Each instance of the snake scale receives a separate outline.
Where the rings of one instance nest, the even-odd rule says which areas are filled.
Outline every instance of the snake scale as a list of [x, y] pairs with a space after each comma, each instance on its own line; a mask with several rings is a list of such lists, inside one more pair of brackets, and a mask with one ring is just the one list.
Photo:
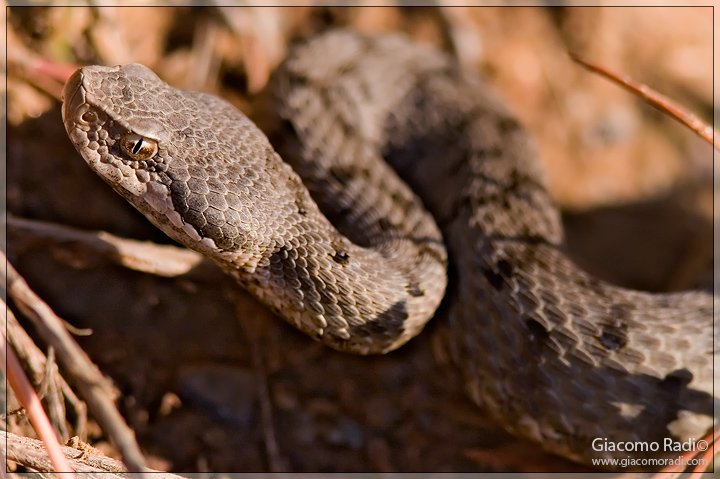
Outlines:
[[712, 296], [703, 292], [652, 294], [618, 288], [580, 271], [564, 254], [561, 218], [544, 184], [544, 175], [531, 140], [499, 98], [479, 78], [462, 70], [453, 58], [398, 35], [370, 36], [335, 30], [295, 47], [270, 80], [271, 118], [266, 135], [236, 108], [211, 94], [173, 89], [143, 65], [81, 67], [64, 89], [63, 117], [69, 137], [90, 167], [167, 235], [208, 257], [292, 325], [335, 349], [364, 354], [388, 352], [420, 332], [445, 296], [449, 316], [442, 328], [446, 346], [463, 377], [470, 396], [509, 432], [531, 439], [549, 451], [583, 463], [595, 458], [673, 456], [666, 450], [625, 452], [596, 450], [593, 439], [616, 443], [698, 439], [714, 424], [713, 410], [718, 401], [713, 389], [715, 355]]

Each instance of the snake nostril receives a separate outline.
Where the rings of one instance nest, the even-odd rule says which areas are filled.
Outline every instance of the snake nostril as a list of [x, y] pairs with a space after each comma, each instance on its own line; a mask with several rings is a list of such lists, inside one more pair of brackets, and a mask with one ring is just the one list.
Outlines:
[[93, 111], [88, 111], [84, 112], [80, 117], [81, 120], [86, 123], [90, 124], [96, 122], [98, 119], [98, 115]]

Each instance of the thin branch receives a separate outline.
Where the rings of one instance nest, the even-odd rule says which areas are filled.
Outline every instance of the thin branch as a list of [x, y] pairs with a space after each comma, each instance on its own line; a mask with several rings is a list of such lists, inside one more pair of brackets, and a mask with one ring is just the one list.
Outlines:
[[695, 467], [689, 477], [689, 479], [699, 479], [703, 473], [708, 471], [716, 451], [715, 447], [720, 437], [720, 425], [717, 425], [704, 437], [696, 443], [704, 441], [709, 447], [703, 452], [701, 448], [696, 448], [688, 453], [680, 455], [677, 459], [652, 476], [651, 479], [675, 479], [679, 477], [689, 468], [688, 463], [691, 459], [695, 459], [700, 456]]
[[144, 466], [145, 462], [135, 439], [133, 431], [129, 428], [115, 406], [110, 383], [74, 340], [63, 325], [63, 321], [32, 291], [24, 280], [7, 260], [4, 254], [0, 253], [0, 261], [4, 261], [7, 269], [3, 269], [0, 281], [6, 284], [8, 296], [12, 298], [16, 305], [33, 324], [44, 341], [57, 350], [57, 356], [63, 367], [66, 376], [72, 379], [79, 389], [91, 412], [103, 430], [114, 441], [130, 471], [140, 471]]
[[6, 308], [5, 312], [6, 316], [0, 314], [0, 320], [3, 320], [2, 329], [7, 331], [7, 339], [10, 345], [29, 373], [31, 382], [35, 385], [44, 384], [49, 391], [48, 395], [39, 392], [40, 397], [46, 405], [51, 420], [62, 442], [70, 438], [65, 424], [66, 413], [62, 396], [63, 394], [72, 405], [79, 424], [83, 426], [83, 430], [76, 430], [75, 434], [84, 437], [84, 429], [86, 409], [74, 395], [65, 381], [58, 372], [54, 362], [49, 361], [35, 344], [18, 322], [12, 311]]
[[[6, 455], [7, 459], [41, 472], [50, 472], [51, 470], [47, 454], [41, 442], [37, 440], [16, 435], [9, 432], [0, 431], [0, 450]], [[83, 478], [102, 479], [108, 478], [115, 479], [125, 479], [128, 475], [121, 462], [103, 455], [77, 449], [72, 447], [62, 446], [62, 451], [69, 459], [76, 472], [81, 473]], [[145, 468], [141, 471], [151, 479], [185, 479], [181, 476]]]
[[86, 231], [54, 223], [36, 220], [26, 219], [7, 214], [8, 236], [13, 239], [9, 242], [15, 250], [39, 244], [51, 244], [58, 247], [66, 247], [71, 253], [73, 249], [81, 251], [86, 258], [89, 252], [111, 263], [142, 272], [164, 277], [183, 277], [213, 281], [227, 278], [214, 264], [198, 253], [185, 248], [127, 239], [104, 232]]
[[[50, 461], [55, 471], [70, 473], [70, 479], [75, 479], [72, 468], [63, 453], [54, 430], [42, 406], [40, 399], [27, 378], [18, 359], [13, 350], [9, 348], [4, 333], [0, 330], [0, 353], [2, 357], [0, 365], [18, 399], [25, 409], [35, 430], [47, 448]], [[0, 307], [7, 311], [7, 307], [3, 301]]]
[[700, 456], [698, 463], [691, 474], [688, 479], [700, 479], [704, 473], [710, 471], [710, 466], [716, 453], [720, 452], [715, 449], [720, 439], [720, 425], [718, 425], [707, 435], [702, 439], [708, 447], [702, 454], [698, 451], [695, 451], [695, 456]]
[[630, 77], [613, 72], [603, 67], [582, 59], [574, 53], [569, 52], [569, 55], [572, 60], [590, 70], [603, 76], [620, 85], [644, 99], [650, 105], [664, 113], [669, 115], [689, 128], [720, 151], [720, 135], [709, 125], [701, 120], [696, 116], [685, 109], [675, 102], [644, 84], [634, 81]]

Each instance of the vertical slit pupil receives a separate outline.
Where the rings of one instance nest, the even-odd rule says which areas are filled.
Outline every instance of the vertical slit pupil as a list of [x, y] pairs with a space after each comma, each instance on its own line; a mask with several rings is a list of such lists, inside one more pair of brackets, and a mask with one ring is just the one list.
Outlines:
[[136, 154], [139, 152], [142, 147], [143, 141], [143, 140], [141, 137], [135, 144], [135, 145], [132, 150], [133, 153]]

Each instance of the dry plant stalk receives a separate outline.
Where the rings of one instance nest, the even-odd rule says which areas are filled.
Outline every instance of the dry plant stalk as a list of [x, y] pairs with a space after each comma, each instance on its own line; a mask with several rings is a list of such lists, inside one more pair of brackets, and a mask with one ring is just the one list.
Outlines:
[[[103, 455], [66, 446], [61, 446], [62, 451], [69, 459], [72, 466], [77, 473], [81, 473], [83, 478], [98, 479], [126, 479], [128, 474], [121, 462]], [[0, 431], [0, 450], [8, 459], [41, 472], [52, 472], [47, 453], [43, 447], [41, 441], [16, 435], [5, 431]], [[141, 473], [155, 479], [185, 479], [173, 474], [144, 468]]]
[[126, 423], [115, 406], [110, 385], [97, 367], [75, 341], [64, 326], [64, 321], [57, 316], [48, 305], [32, 291], [24, 280], [9, 262], [3, 253], [0, 253], [0, 261], [5, 261], [6, 269], [2, 271], [2, 279], [6, 285], [8, 295], [22, 312], [33, 324], [45, 342], [56, 350], [58, 358], [66, 373], [78, 387], [91, 412], [102, 428], [115, 443], [121, 453], [128, 468], [133, 471], [140, 471], [146, 466], [133, 432]]
[[[13, 350], [9, 348], [4, 333], [0, 330], [0, 353], [3, 359], [0, 363], [10, 385], [20, 402], [26, 410], [33, 426], [40, 437], [48, 452], [49, 459], [55, 471], [69, 473], [69, 479], [75, 479], [73, 469], [62, 451], [54, 430], [42, 406], [40, 399], [27, 378], [18, 359]], [[2, 306], [7, 310], [7, 306], [3, 302]]]
[[622, 86], [643, 99], [647, 103], [662, 112], [675, 119], [689, 128], [705, 140], [712, 144], [716, 149], [720, 150], [720, 135], [709, 125], [701, 120], [695, 115], [689, 112], [684, 108], [675, 102], [646, 85], [635, 81], [628, 76], [619, 74], [611, 71], [604, 67], [580, 58], [577, 54], [569, 52], [570, 58], [577, 63], [594, 72]]

